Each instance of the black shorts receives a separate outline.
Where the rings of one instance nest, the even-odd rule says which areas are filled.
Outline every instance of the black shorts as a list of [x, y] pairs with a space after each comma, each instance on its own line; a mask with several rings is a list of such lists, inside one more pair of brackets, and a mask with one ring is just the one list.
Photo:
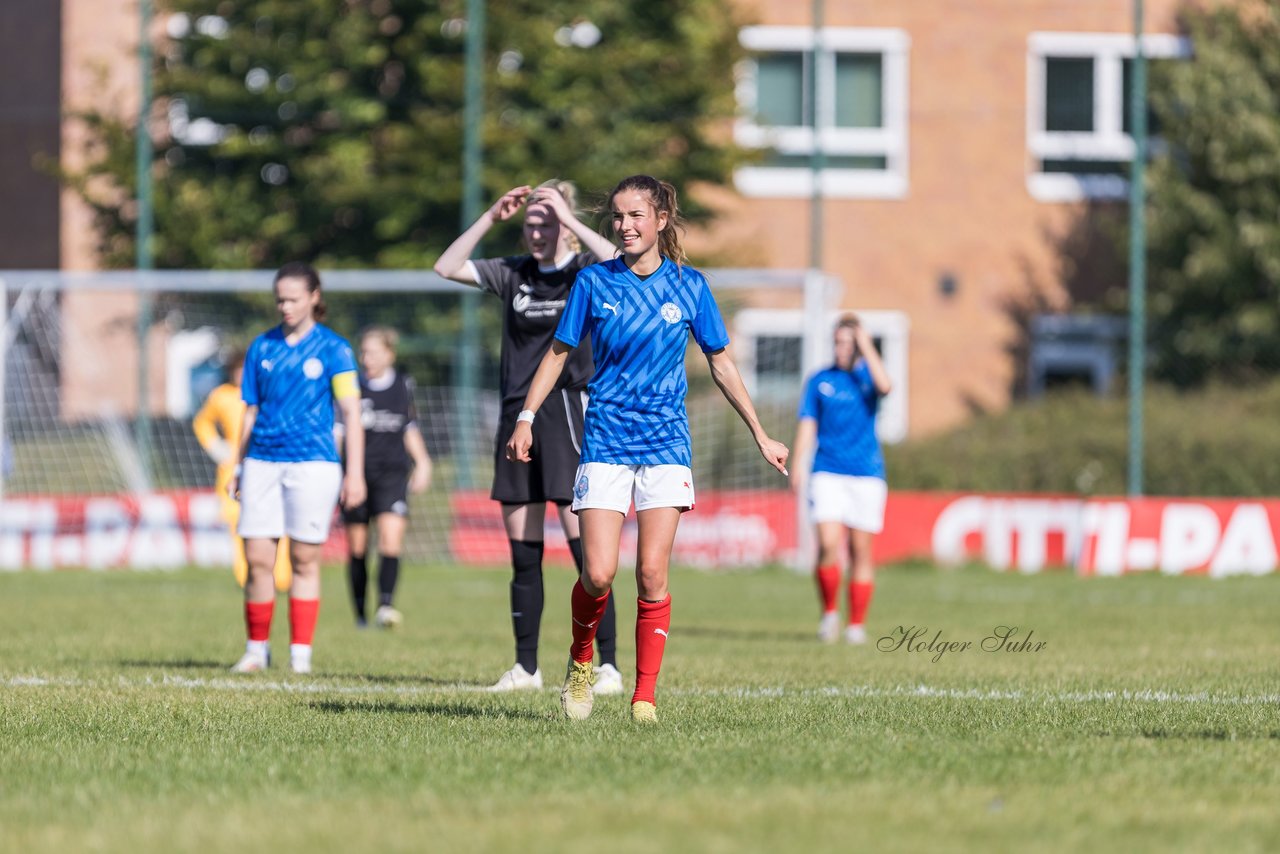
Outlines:
[[572, 503], [574, 482], [580, 459], [586, 401], [585, 390], [559, 390], [551, 393], [539, 410], [532, 426], [533, 440], [530, 463], [513, 462], [506, 459], [506, 445], [515, 427], [521, 404], [507, 405], [502, 412], [496, 437], [494, 476], [491, 498], [504, 504], [522, 504], [552, 502], [563, 505]]
[[408, 481], [408, 472], [401, 470], [366, 472], [367, 497], [364, 503], [350, 510], [343, 510], [343, 519], [345, 524], [368, 524], [370, 519], [384, 513], [391, 513], [404, 517], [408, 515], [407, 493]]

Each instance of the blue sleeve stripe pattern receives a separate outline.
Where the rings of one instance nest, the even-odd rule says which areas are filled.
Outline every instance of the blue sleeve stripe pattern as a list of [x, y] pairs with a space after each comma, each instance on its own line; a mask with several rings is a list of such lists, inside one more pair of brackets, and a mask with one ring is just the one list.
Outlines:
[[340, 461], [333, 438], [334, 408], [332, 381], [335, 375], [356, 371], [355, 355], [347, 342], [327, 327], [318, 324], [302, 340], [290, 345], [278, 327], [260, 336], [249, 349], [243, 381], [245, 401], [256, 400], [259, 408], [247, 452], [248, 457], [277, 462]]

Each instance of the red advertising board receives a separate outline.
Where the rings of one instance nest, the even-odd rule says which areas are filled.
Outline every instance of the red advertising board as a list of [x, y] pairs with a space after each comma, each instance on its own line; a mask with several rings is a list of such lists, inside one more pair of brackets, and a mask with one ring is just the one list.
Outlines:
[[[1080, 498], [1038, 495], [891, 492], [884, 531], [876, 539], [876, 560], [882, 564], [914, 558], [946, 563], [977, 561], [998, 569], [1031, 573], [1050, 568], [1071, 568], [1084, 576], [1109, 576], [1145, 571], [1215, 576], [1274, 573], [1280, 560], [1275, 533], [1280, 525], [1280, 500]], [[0, 500], [0, 570], [49, 569], [64, 567], [163, 569], [189, 565], [219, 567], [230, 564], [231, 549], [218, 498], [212, 491], [194, 490], [135, 496], [125, 494], [63, 497], [27, 496]], [[807, 564], [802, 526], [794, 497], [786, 491], [721, 491], [700, 494], [697, 508], [683, 517], [675, 545], [675, 562], [712, 569], [778, 563]], [[483, 491], [453, 493], [449, 544], [454, 560], [465, 565], [503, 565], [510, 557], [499, 510]], [[570, 557], [554, 511], [546, 514], [547, 557], [568, 565]], [[340, 560], [345, 555], [341, 529], [336, 523], [324, 553], [327, 560]], [[623, 560], [635, 554], [636, 527], [632, 515], [623, 526]]]

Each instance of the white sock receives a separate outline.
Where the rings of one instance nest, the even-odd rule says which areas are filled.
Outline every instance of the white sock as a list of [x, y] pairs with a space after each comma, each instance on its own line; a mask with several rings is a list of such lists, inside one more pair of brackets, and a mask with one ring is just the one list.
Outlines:
[[312, 655], [312, 645], [290, 644], [290, 650], [291, 662], [298, 663], [310, 663]]
[[257, 641], [249, 640], [246, 644], [246, 652], [260, 657], [264, 659], [268, 657], [268, 641]]

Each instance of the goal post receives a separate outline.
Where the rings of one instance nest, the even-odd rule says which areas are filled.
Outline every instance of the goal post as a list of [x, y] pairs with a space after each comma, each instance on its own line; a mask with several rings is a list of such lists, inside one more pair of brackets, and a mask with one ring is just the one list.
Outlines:
[[[191, 415], [223, 377], [226, 354], [277, 322], [270, 294], [274, 271], [7, 271], [0, 276], [0, 567], [220, 565], [228, 556], [212, 490], [215, 469], [191, 433]], [[506, 546], [499, 515], [488, 499], [498, 411], [497, 362], [501, 325], [498, 300], [484, 300], [478, 340], [463, 340], [459, 298], [471, 289], [426, 271], [342, 269], [322, 271], [329, 325], [354, 343], [360, 328], [377, 323], [397, 328], [401, 338], [398, 366], [414, 377], [424, 437], [437, 466], [431, 491], [413, 498], [406, 555], [414, 560], [504, 563]], [[762, 461], [748, 434], [715, 388], [696, 346], [691, 346], [689, 410], [699, 507], [682, 522], [676, 560], [711, 567], [793, 562], [802, 531], [783, 481]], [[705, 269], [731, 334], [735, 353], [766, 430], [790, 444], [801, 378], [829, 355], [829, 319], [841, 299], [840, 281], [819, 271], [762, 269]], [[479, 388], [460, 389], [451, 369], [465, 347], [477, 356], [483, 379]], [[734, 320], [762, 313], [801, 319], [784, 337]], [[136, 323], [143, 294], [152, 308], [154, 321], [142, 337]], [[554, 554], [560, 531], [548, 513], [548, 547]], [[146, 429], [135, 434], [136, 419], [145, 411]]]

